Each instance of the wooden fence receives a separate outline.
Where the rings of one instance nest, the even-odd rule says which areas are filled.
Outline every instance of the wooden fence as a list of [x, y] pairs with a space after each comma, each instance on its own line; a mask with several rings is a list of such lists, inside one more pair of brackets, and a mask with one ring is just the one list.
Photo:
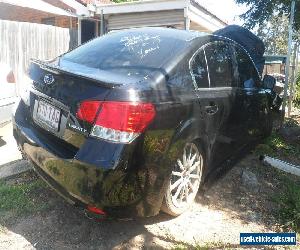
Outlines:
[[0, 20], [0, 62], [8, 63], [14, 71], [17, 82], [16, 89], [18, 94], [20, 91], [29, 80], [26, 75], [26, 72], [31, 58], [45, 60], [52, 59], [65, 52], [77, 46], [77, 30], [71, 30], [66, 28], [62, 28], [49, 25], [31, 23], [19, 22]]

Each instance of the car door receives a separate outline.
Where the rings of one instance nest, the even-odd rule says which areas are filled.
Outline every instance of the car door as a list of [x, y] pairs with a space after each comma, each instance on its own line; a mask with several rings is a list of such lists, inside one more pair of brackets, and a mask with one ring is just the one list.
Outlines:
[[232, 97], [232, 85], [235, 85], [235, 80], [233, 71], [232, 52], [228, 44], [222, 41], [215, 41], [207, 44], [197, 51], [192, 60], [191, 67], [191, 71], [193, 78], [200, 107], [200, 114], [205, 121], [204, 135], [208, 137], [210, 148], [210, 165], [217, 166], [232, 153], [232, 149], [230, 146], [233, 140], [227, 132], [227, 124], [231, 109]]
[[243, 129], [243, 134], [244, 142], [248, 143], [258, 138], [261, 134], [261, 130], [262, 130], [260, 121], [261, 115], [260, 113], [263, 112], [265, 104], [265, 92], [262, 88], [260, 77], [254, 64], [250, 57], [244, 49], [240, 46], [236, 44], [234, 47], [235, 49], [235, 54], [236, 62], [238, 67], [239, 77], [236, 102], [239, 107], [236, 111], [236, 116], [239, 121], [244, 124]]

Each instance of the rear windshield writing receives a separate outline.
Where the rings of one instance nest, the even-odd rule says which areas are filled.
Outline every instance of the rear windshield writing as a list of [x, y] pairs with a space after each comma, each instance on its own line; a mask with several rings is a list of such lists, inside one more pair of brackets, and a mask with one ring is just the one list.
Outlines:
[[182, 49], [186, 43], [184, 40], [178, 39], [171, 37], [165, 36], [156, 32], [146, 32], [129, 31], [125, 32], [116, 32], [93, 40], [87, 43], [64, 55], [62, 59], [75, 63], [102, 70], [118, 70], [135, 68], [136, 69], [145, 70], [158, 69], [163, 65]]
[[146, 35], [140, 35], [136, 36], [128, 36], [121, 38], [120, 43], [124, 45], [123, 46], [122, 51], [126, 53], [126, 49], [134, 54], [136, 53], [139, 58], [142, 59], [148, 55], [150, 53], [154, 53], [156, 49], [157, 50], [158, 50], [161, 42], [161, 40], [160, 36], [151, 36], [153, 37]]

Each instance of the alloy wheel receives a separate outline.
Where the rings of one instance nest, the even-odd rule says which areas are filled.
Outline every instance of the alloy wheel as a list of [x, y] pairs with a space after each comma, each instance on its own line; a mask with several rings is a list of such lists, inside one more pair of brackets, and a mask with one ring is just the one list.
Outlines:
[[187, 143], [184, 148], [182, 157], [177, 160], [171, 176], [170, 183], [170, 189], [172, 202], [177, 208], [185, 207], [191, 203], [194, 199], [198, 191], [199, 186], [201, 181], [202, 170], [203, 166], [203, 158], [199, 151], [197, 147], [194, 143]]

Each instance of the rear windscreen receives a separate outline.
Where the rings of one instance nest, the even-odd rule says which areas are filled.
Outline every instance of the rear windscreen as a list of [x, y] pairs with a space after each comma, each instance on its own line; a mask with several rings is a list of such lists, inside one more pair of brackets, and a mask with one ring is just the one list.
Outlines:
[[136, 72], [136, 70], [145, 71], [158, 69], [170, 60], [187, 45], [186, 39], [174, 36], [173, 32], [161, 32], [158, 30], [146, 30], [141, 31], [137, 29], [111, 33], [100, 38], [95, 39], [85, 44], [62, 56], [61, 59], [88, 67], [100, 70], [115, 70], [122, 71], [128, 74]]

